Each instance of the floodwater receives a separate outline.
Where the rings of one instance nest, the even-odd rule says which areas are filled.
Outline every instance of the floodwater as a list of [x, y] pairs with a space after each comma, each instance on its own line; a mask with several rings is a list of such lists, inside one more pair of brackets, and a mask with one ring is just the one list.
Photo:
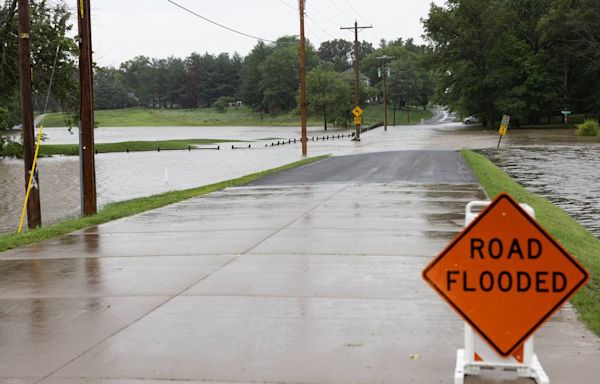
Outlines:
[[[309, 141], [309, 157], [324, 154], [341, 155], [412, 149], [459, 149], [466, 147], [483, 150], [502, 167], [530, 189], [542, 194], [561, 206], [599, 236], [600, 204], [597, 197], [600, 191], [598, 150], [600, 141], [576, 138], [571, 130], [516, 130], [511, 132], [500, 150], [496, 152], [497, 136], [496, 131], [453, 123], [451, 114], [439, 110], [432, 121], [426, 125], [389, 127], [387, 132], [381, 128], [365, 133], [360, 144], [346, 139]], [[156, 140], [202, 138], [213, 138], [251, 141], [252, 150], [232, 149], [230, 144], [221, 144], [221, 151], [211, 150], [101, 154], [96, 157], [98, 200], [101, 206], [107, 203], [214, 183], [300, 160], [300, 144], [266, 147], [269, 138], [290, 139], [299, 138], [299, 129], [294, 127], [140, 127], [136, 128], [100, 128], [95, 131], [96, 142], [116, 142], [134, 140]], [[79, 190], [79, 162], [77, 157], [59, 157], [41, 159], [39, 163], [43, 222], [47, 224], [78, 215], [80, 203]], [[23, 199], [23, 166], [21, 161], [12, 159], [0, 159], [0, 233], [16, 231]], [[77, 143], [77, 128], [71, 134], [66, 128], [46, 128], [47, 144]], [[325, 132], [318, 128], [309, 128], [309, 137], [346, 133], [350, 131], [333, 131]]]
[[600, 238], [600, 159], [599, 152], [600, 144], [585, 143], [577, 146], [569, 145], [551, 145], [543, 146], [511, 147], [500, 151], [492, 150], [483, 151], [486, 155], [526, 188], [547, 198], [573, 216], [596, 236]]

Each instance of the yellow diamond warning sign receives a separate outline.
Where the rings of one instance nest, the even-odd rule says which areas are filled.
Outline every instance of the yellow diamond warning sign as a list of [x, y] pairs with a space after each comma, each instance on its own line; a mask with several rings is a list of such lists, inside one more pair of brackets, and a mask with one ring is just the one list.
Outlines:
[[356, 117], [361, 117], [364, 111], [359, 107], [361, 106], [357, 106], [352, 110], [352, 114]]
[[578, 290], [589, 280], [589, 274], [585, 269], [507, 194], [501, 194], [438, 256], [423, 270], [423, 277], [437, 293], [445, 299], [464, 319], [477, 332], [502, 356], [508, 356], [518, 348]]

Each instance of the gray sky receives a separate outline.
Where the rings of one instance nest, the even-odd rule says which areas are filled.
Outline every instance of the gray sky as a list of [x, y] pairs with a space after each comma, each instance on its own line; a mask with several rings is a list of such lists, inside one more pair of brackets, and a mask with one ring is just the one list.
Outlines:
[[[238, 52], [244, 56], [256, 44], [255, 40], [235, 34], [204, 21], [176, 7], [165, 0], [92, 0], [93, 40], [96, 61], [103, 66], [117, 66], [122, 62], [138, 55], [154, 57], [166, 57], [172, 55], [184, 57], [195, 51], [201, 53]], [[307, 0], [307, 37], [317, 47], [323, 41], [335, 38], [353, 39], [352, 32], [339, 30], [340, 26], [351, 26], [357, 18], [360, 24], [373, 24], [374, 29], [362, 32], [360, 38], [377, 44], [380, 39], [413, 38], [418, 42], [422, 42], [421, 36], [423, 32], [420, 18], [427, 16], [431, 0]], [[227, 26], [249, 34], [272, 40], [283, 35], [298, 35], [299, 31], [297, 0], [173, 0], [187, 8]], [[438, 5], [444, 0], [434, 0]], [[74, 0], [67, 0], [69, 4]]]

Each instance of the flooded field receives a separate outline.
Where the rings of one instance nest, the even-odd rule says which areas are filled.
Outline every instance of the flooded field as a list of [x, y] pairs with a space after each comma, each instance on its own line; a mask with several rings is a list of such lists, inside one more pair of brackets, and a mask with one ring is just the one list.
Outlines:
[[[439, 123], [416, 126], [391, 126], [387, 132], [378, 129], [365, 133], [362, 142], [358, 143], [345, 139], [309, 142], [309, 156], [325, 154], [340, 155], [411, 149], [460, 149], [465, 147], [483, 150], [500, 166], [531, 190], [542, 194], [565, 209], [596, 234], [600, 236], [600, 180], [599, 141], [578, 139], [568, 130], [523, 130], [510, 132], [500, 151], [496, 151], [497, 137], [496, 131], [450, 123], [447, 116], [439, 116]], [[251, 150], [232, 150], [230, 145], [222, 145], [222, 151], [196, 151], [125, 153], [101, 154], [96, 157], [97, 165], [98, 198], [100, 206], [113, 202], [175, 190], [195, 187], [229, 179], [296, 161], [301, 158], [299, 144], [264, 148], [267, 138], [299, 138], [299, 129], [290, 127], [151, 127], [147, 128], [103, 128], [95, 130], [97, 142], [115, 142], [131, 140], [155, 140], [197, 138], [212, 138], [253, 141]], [[53, 157], [39, 160], [43, 222], [47, 224], [78, 215], [80, 202], [79, 191], [79, 162], [77, 157]], [[21, 161], [13, 159], [0, 159], [0, 233], [16, 231], [23, 197], [23, 166]], [[77, 143], [77, 130], [72, 134], [65, 129], [53, 128], [47, 130], [49, 143]], [[333, 133], [311, 127], [309, 136], [322, 136]]]

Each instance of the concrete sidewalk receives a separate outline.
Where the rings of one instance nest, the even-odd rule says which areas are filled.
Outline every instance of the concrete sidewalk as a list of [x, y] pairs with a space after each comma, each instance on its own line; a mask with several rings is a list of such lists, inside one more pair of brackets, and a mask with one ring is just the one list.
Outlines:
[[[420, 278], [420, 270], [461, 230], [466, 202], [484, 197], [482, 190], [460, 171], [465, 166], [459, 160], [455, 180], [445, 179], [443, 184], [415, 182], [410, 175], [386, 182], [367, 182], [358, 174], [349, 181], [288, 185], [286, 173], [262, 185], [230, 189], [21, 249], [0, 254], [0, 383], [165, 384], [180, 381], [187, 383], [451, 383], [456, 349], [462, 346], [463, 323]], [[576, 321], [569, 308], [560, 312], [538, 335], [538, 354], [554, 383], [587, 384], [597, 381], [595, 365], [600, 359], [600, 341]], [[332, 163], [323, 162], [311, 167], [310, 174], [330, 173]], [[497, 383], [488, 379], [470, 379], [469, 383]]]

